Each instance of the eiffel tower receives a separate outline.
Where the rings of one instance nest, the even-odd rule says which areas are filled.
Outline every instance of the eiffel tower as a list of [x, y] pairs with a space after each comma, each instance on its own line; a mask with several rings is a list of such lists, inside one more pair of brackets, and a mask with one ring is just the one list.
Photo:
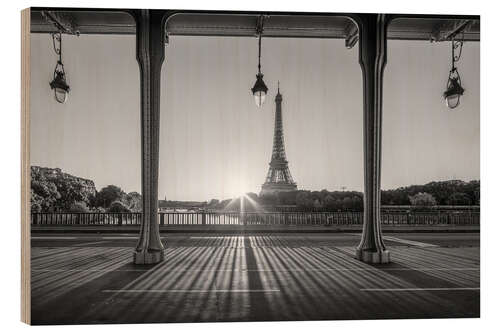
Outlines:
[[263, 195], [275, 192], [292, 191], [297, 190], [297, 186], [293, 179], [288, 166], [288, 162], [286, 158], [284, 142], [283, 128], [282, 113], [282, 109], [281, 105], [282, 101], [282, 96], [279, 89], [279, 81], [278, 83], [278, 92], [275, 98], [276, 107], [275, 114], [275, 122], [274, 135], [273, 148], [271, 160], [265, 183], [262, 186], [260, 195]]

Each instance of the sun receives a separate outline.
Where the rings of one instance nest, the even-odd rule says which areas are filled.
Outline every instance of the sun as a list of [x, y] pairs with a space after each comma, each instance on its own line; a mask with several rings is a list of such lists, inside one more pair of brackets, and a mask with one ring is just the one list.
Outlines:
[[246, 196], [247, 193], [251, 192], [251, 188], [252, 188], [248, 180], [247, 180], [243, 178], [236, 178], [238, 179], [233, 179], [229, 182], [228, 187], [228, 194], [229, 194], [231, 198], [239, 198], [245, 196]]

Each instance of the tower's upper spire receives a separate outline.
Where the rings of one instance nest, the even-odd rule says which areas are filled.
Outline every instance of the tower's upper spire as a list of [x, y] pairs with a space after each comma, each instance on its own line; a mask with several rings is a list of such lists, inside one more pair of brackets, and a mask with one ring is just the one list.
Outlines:
[[279, 80], [278, 82], [278, 89], [277, 94], [275, 98], [276, 103], [277, 102], [281, 102], [282, 98], [282, 96], [280, 92], [279, 84]]

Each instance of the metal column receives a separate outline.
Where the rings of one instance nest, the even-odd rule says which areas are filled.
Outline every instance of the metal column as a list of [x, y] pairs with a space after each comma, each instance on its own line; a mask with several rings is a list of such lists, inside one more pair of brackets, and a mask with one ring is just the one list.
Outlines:
[[360, 54], [359, 61], [362, 69], [363, 79], [363, 110], [364, 120], [363, 124], [364, 152], [364, 221], [361, 241], [356, 250], [356, 258], [366, 263], [390, 263], [390, 255], [385, 246], [382, 238], [380, 209], [381, 149], [382, 112], [382, 100], [383, 74], [386, 62], [386, 47], [387, 41], [386, 34], [388, 21], [386, 15], [378, 14], [361, 14], [359, 22], [359, 50]]
[[142, 175], [142, 198], [143, 210], [140, 236], [133, 257], [135, 264], [154, 264], [160, 262], [164, 259], [164, 248], [160, 238], [158, 220], [158, 178], [159, 156], [159, 130], [161, 69], [164, 58], [164, 23], [165, 11], [149, 10], [136, 10], [134, 14], [136, 21], [136, 45], [137, 59], [140, 68], [141, 110], [141, 145], [142, 163], [141, 167]]

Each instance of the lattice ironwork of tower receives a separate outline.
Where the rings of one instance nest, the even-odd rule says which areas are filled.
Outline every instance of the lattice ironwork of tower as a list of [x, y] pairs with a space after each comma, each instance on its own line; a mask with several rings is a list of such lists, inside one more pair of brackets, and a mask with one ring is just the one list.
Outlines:
[[278, 85], [278, 92], [275, 98], [276, 107], [275, 114], [275, 124], [274, 133], [273, 148], [271, 160], [265, 183], [262, 186], [261, 195], [275, 192], [290, 191], [297, 190], [297, 186], [293, 179], [288, 166], [288, 162], [286, 158], [284, 140], [282, 113], [282, 96], [279, 89], [279, 82]]

